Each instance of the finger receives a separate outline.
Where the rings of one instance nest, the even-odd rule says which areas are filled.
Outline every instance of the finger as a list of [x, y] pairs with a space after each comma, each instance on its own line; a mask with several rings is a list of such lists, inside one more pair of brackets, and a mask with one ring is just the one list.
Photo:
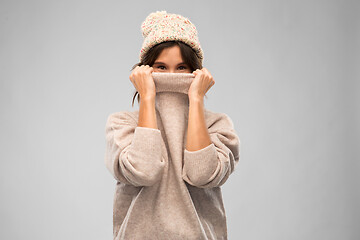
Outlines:
[[209, 86], [205, 91], [205, 95], [207, 93], [210, 88]]
[[205, 74], [210, 77], [211, 77], [211, 75], [209, 71], [205, 68], [202, 69], [202, 70], [204, 74]]
[[201, 70], [197, 69], [194, 73], [195, 75], [200, 74], [200, 76], [203, 72]]
[[214, 85], [212, 84], [210, 84], [206, 90], [205, 93], [207, 93], [209, 89]]
[[211, 74], [208, 69], [204, 68], [203, 67], [203, 72], [206, 74], [209, 79], [213, 79], [212, 75]]

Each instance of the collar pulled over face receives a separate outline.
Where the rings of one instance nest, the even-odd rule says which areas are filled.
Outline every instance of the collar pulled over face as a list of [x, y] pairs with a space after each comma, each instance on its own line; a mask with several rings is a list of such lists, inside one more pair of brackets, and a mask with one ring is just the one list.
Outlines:
[[[189, 102], [188, 91], [195, 76], [194, 74], [190, 73], [172, 73], [156, 72], [152, 72], [152, 75], [154, 82], [156, 90], [155, 103], [155, 107], [157, 114], [158, 126], [160, 126], [162, 131], [169, 132], [176, 132], [181, 136], [183, 135], [183, 131], [187, 126], [189, 106]], [[179, 141], [182, 139], [180, 137]]]
[[194, 74], [190, 73], [178, 73], [156, 72], [152, 72], [152, 77], [153, 77], [156, 89], [156, 93], [169, 92], [188, 94], [188, 91], [193, 80], [195, 76]]
[[189, 103], [188, 91], [191, 85], [195, 75], [191, 73], [174, 73], [152, 72], [152, 75], [156, 89], [155, 104], [155, 108], [157, 116], [157, 124], [162, 134], [170, 143], [170, 154], [181, 155], [183, 150], [183, 143], [186, 135], [186, 131], [188, 123]]

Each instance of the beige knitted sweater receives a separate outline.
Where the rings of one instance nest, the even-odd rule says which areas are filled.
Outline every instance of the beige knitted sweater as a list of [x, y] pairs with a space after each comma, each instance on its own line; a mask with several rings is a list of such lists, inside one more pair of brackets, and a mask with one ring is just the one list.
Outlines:
[[106, 123], [106, 140], [105, 165], [117, 182], [115, 189], [113, 208], [113, 239], [140, 240], [180, 240], [227, 239], [227, 226], [225, 210], [220, 186], [224, 184], [234, 170], [239, 160], [240, 154], [240, 141], [230, 117], [224, 113], [217, 113], [204, 109], [206, 124], [213, 143], [204, 148], [196, 151], [189, 151], [185, 150], [189, 104], [187, 92], [194, 77], [193, 73], [165, 73], [153, 72], [152, 75], [155, 83], [156, 93], [155, 105], [158, 129], [137, 126], [139, 111], [122, 111], [110, 114]]

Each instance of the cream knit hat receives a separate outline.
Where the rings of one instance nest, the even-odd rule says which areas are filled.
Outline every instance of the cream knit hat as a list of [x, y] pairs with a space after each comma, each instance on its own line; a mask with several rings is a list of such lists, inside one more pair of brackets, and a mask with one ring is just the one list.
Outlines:
[[162, 11], [157, 11], [149, 14], [144, 21], [141, 26], [141, 30], [144, 40], [139, 57], [141, 62], [145, 54], [150, 48], [159, 43], [167, 41], [176, 40], [182, 41], [194, 49], [198, 57], [203, 61], [203, 53], [197, 34], [197, 30], [194, 24], [187, 18], [177, 14], [168, 13], [164, 10]]

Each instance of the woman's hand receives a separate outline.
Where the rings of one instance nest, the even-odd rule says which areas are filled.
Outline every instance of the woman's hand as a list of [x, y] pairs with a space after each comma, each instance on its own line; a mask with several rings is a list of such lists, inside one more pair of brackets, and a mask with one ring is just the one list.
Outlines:
[[196, 76], [195, 77], [189, 89], [188, 94], [190, 100], [193, 99], [198, 99], [202, 100], [206, 93], [215, 83], [215, 81], [210, 73], [206, 68], [202, 68], [201, 70], [199, 69], [196, 70], [192, 73]]
[[153, 68], [148, 65], [142, 65], [134, 68], [129, 77], [134, 86], [137, 90], [139, 92], [140, 96], [142, 99], [155, 97], [156, 93], [156, 90], [154, 81], [152, 76]]

